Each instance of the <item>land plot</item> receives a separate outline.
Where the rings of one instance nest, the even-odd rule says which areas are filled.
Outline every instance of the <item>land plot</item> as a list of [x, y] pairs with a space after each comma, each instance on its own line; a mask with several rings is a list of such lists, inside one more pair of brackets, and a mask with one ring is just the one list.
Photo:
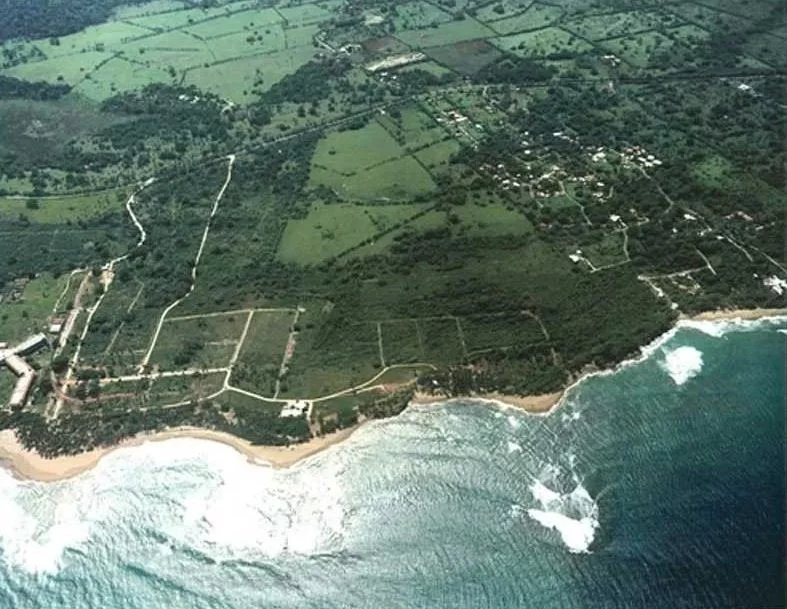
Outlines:
[[418, 319], [417, 324], [423, 348], [425, 362], [440, 365], [448, 365], [461, 362], [464, 357], [464, 350], [458, 325], [455, 317], [445, 319]]
[[254, 91], [265, 92], [286, 76], [293, 73], [312, 58], [315, 52], [313, 48], [304, 46], [283, 51], [249, 56], [190, 69], [185, 74], [184, 83], [191, 84], [237, 103], [245, 103], [254, 98]]
[[415, 1], [396, 5], [396, 10], [393, 22], [397, 30], [419, 29], [432, 27], [439, 24], [448, 22], [453, 20], [453, 16], [447, 12], [431, 4], [425, 2]]
[[474, 352], [537, 344], [546, 340], [539, 324], [534, 318], [526, 314], [516, 312], [502, 315], [481, 315], [461, 318], [461, 325], [470, 355]]
[[[289, 334], [292, 327], [294, 311], [259, 311], [254, 313], [231, 380], [233, 385], [245, 389], [266, 395], [273, 395], [275, 391], [275, 384], [279, 374], [279, 370], [287, 348]], [[297, 350], [297, 341], [294, 346]]]
[[589, 16], [580, 16], [562, 24], [564, 28], [581, 36], [596, 41], [610, 38], [628, 36], [645, 31], [675, 26], [682, 22], [674, 15], [652, 11], [643, 11], [635, 10], [631, 11]]
[[464, 232], [473, 237], [519, 236], [532, 233], [533, 229], [532, 225], [522, 213], [507, 208], [501, 204], [489, 204], [484, 206], [473, 203], [453, 207], [450, 213], [456, 216], [460, 221], [460, 232]]
[[426, 211], [427, 205], [421, 213], [420, 212], [407, 221], [400, 230], [392, 230], [377, 238], [371, 243], [358, 248], [347, 255], [352, 258], [379, 254], [385, 251], [395, 243], [397, 236], [404, 231], [423, 232], [427, 230], [445, 227], [447, 226], [447, 218], [446, 213], [442, 211], [432, 210]]
[[[45, 331], [54, 305], [66, 285], [67, 279], [65, 275], [56, 278], [46, 272], [29, 281], [23, 281], [16, 285], [24, 287], [0, 286], [3, 291], [3, 302], [0, 302], [0, 340], [12, 344], [22, 340], [32, 334]], [[21, 294], [11, 298], [11, 293], [18, 293], [21, 288]]]
[[52, 83], [63, 82], [71, 85], [75, 85], [84, 79], [86, 75], [91, 73], [100, 65], [112, 57], [111, 53], [95, 51], [87, 52], [20, 64], [5, 71], [6, 75], [26, 80], [37, 81], [43, 81]]
[[282, 384], [282, 396], [295, 397], [316, 397], [346, 389], [370, 380], [380, 369], [376, 324], [372, 323], [345, 324], [337, 326], [317, 321], [314, 327], [309, 327], [309, 313], [303, 319], [304, 329], [300, 334], [286, 379]]
[[23, 227], [18, 223], [9, 223], [0, 216], [0, 285], [11, 277], [17, 277], [23, 274], [34, 274], [44, 268], [58, 274], [68, 272], [72, 269], [108, 259], [117, 253], [128, 244], [117, 231], [112, 229], [76, 229], [57, 224], [31, 224]]
[[384, 54], [393, 53], [401, 53], [409, 50], [409, 47], [392, 36], [384, 36], [384, 37], [368, 39], [363, 42], [362, 45], [367, 52]]
[[312, 172], [311, 179], [313, 184], [322, 184], [333, 189], [339, 194], [351, 200], [405, 201], [433, 190], [436, 186], [430, 175], [414, 158], [408, 156], [386, 162], [350, 176], [346, 176], [330, 171], [315, 168]]
[[[122, 44], [145, 35], [149, 35], [150, 31], [142, 27], [126, 22], [113, 21], [102, 24], [88, 27], [76, 33], [61, 37], [56, 39], [40, 40], [33, 43], [49, 58], [65, 56], [73, 56], [87, 52], [100, 51], [113, 51]], [[57, 40], [57, 44], [52, 44], [53, 40]]]
[[503, 20], [524, 12], [534, 4], [533, 0], [501, 0], [485, 4], [477, 9], [474, 16], [481, 21], [488, 24], [490, 21]]
[[434, 59], [444, 65], [465, 75], [473, 75], [487, 65], [500, 58], [502, 54], [499, 49], [484, 40], [474, 40], [429, 49], [428, 54]]
[[331, 171], [346, 175], [351, 175], [361, 170], [401, 156], [404, 152], [398, 142], [376, 121], [372, 121], [361, 129], [331, 132], [318, 143], [313, 159], [313, 166], [319, 166]]
[[70, 97], [52, 101], [16, 100], [0, 100], [0, 153], [7, 152], [14, 155], [20, 160], [27, 161], [31, 167], [44, 165], [51, 159], [56, 160], [64, 151], [67, 144], [74, 139], [88, 136], [125, 119], [105, 112], [98, 112], [94, 105]]
[[404, 224], [426, 206], [412, 204], [375, 206], [366, 206], [350, 204], [313, 205], [306, 218], [289, 220], [280, 243], [278, 254], [283, 261], [301, 264], [314, 264], [335, 256], [373, 237], [377, 234]]
[[225, 35], [245, 32], [247, 33], [266, 34], [265, 29], [272, 24], [282, 23], [283, 19], [274, 9], [267, 8], [256, 10], [248, 10], [188, 26], [184, 31], [205, 39], [212, 39], [227, 36]]
[[533, 3], [525, 12], [494, 21], [487, 22], [487, 25], [492, 28], [501, 35], [505, 35], [519, 32], [537, 30], [557, 23], [564, 16], [564, 10], [557, 6]]
[[418, 161], [427, 167], [430, 172], [435, 173], [442, 173], [450, 170], [450, 158], [461, 149], [461, 145], [454, 139], [448, 139], [429, 146], [418, 151], [414, 155]]
[[486, 38], [494, 36], [495, 32], [474, 19], [466, 18], [465, 20], [446, 23], [434, 28], [423, 30], [409, 30], [396, 33], [396, 37], [409, 46], [417, 48], [426, 48], [454, 43], [467, 40]]
[[382, 321], [381, 328], [385, 360], [387, 365], [396, 364], [418, 362], [424, 361], [424, 355], [419, 334], [418, 326], [415, 320]]
[[68, 195], [60, 197], [54, 197], [38, 198], [32, 197], [24, 199], [0, 197], [0, 216], [11, 218], [17, 218], [20, 214], [24, 215], [33, 222], [46, 223], [62, 223], [87, 219], [100, 215], [110, 210], [120, 209], [126, 198], [123, 190], [115, 190], [99, 194], [83, 195]]
[[445, 133], [432, 118], [411, 105], [396, 113], [379, 116], [377, 120], [394, 139], [398, 143], [403, 146], [409, 151], [423, 147], [445, 138]]
[[327, 1], [326, 3], [311, 3], [301, 4], [297, 6], [277, 8], [277, 11], [284, 19], [288, 25], [308, 25], [318, 23], [333, 18], [335, 15], [333, 11], [336, 5]]
[[[216, 7], [212, 8], [199, 8], [167, 12], [141, 17], [136, 17], [129, 20], [133, 24], [159, 31], [167, 31], [194, 25], [200, 22], [225, 16], [230, 12], [229, 7]], [[253, 3], [250, 2], [246, 3], [237, 3], [232, 6], [237, 10], [244, 8], [244, 4], [250, 7]]]
[[657, 31], [652, 31], [625, 37], [607, 40], [599, 43], [605, 48], [636, 67], [646, 67], [650, 63], [652, 55], [656, 52], [666, 52], [674, 55], [683, 46]]
[[512, 52], [522, 57], [544, 57], [563, 52], [582, 53], [590, 50], [594, 47], [566, 31], [555, 27], [550, 27], [536, 31], [521, 33], [494, 39], [492, 42], [502, 49]]
[[687, 24], [665, 30], [666, 34], [670, 37], [689, 47], [694, 47], [699, 45], [706, 41], [710, 36], [709, 32], [695, 25]]
[[[256, 36], [247, 32], [241, 32], [224, 36], [220, 38], [207, 41], [211, 55], [218, 62], [249, 55], [269, 53], [284, 50], [286, 45], [285, 33], [280, 24], [274, 24], [265, 28], [265, 32]], [[193, 61], [191, 65], [195, 65]]]
[[151, 364], [163, 369], [198, 368], [213, 368], [227, 366], [246, 322], [246, 315], [241, 312], [226, 315], [166, 321], [163, 325], [151, 357]]
[[599, 267], [623, 263], [627, 261], [627, 257], [623, 248], [624, 240], [624, 234], [620, 231], [613, 231], [605, 234], [599, 241], [581, 247], [583, 254], [594, 266]]
[[173, 77], [165, 71], [156, 67], [150, 67], [130, 62], [118, 57], [112, 59], [102, 66], [88, 79], [82, 81], [74, 90], [94, 100], [100, 101], [121, 92], [138, 89], [155, 82], [172, 82]]
[[180, 10], [188, 8], [188, 4], [182, 0], [153, 0], [139, 5], [127, 5], [119, 7], [113, 12], [112, 17], [115, 20], [121, 20], [152, 15]]

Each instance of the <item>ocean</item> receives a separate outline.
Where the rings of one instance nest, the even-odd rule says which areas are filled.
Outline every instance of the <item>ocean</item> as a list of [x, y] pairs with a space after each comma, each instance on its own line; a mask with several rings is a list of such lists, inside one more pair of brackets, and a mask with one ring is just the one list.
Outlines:
[[89, 472], [57, 484], [20, 481], [0, 469], [0, 609], [314, 608], [437, 609], [634, 609], [761, 609], [785, 606], [785, 375], [787, 319], [755, 322], [689, 322], [648, 347], [641, 360], [579, 382], [556, 411], [545, 417], [465, 400], [409, 409], [396, 418], [370, 423], [345, 442], [284, 471], [252, 464], [230, 447], [204, 440], [176, 439], [114, 451]]

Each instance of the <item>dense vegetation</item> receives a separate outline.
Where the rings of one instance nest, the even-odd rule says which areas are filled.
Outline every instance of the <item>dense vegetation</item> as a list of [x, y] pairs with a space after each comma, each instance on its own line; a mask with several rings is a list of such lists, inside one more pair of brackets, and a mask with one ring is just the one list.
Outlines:
[[[15, 320], [14, 303], [26, 300], [12, 280], [49, 272], [62, 275], [79, 266], [92, 269], [87, 307], [102, 295], [99, 278], [113, 280], [91, 320], [62, 412], [54, 421], [40, 416], [55, 400], [47, 370], [62, 378], [75, 351], [75, 335], [53, 362], [44, 357], [32, 406], [1, 421], [46, 455], [71, 452], [173, 424], [192, 424], [230, 431], [262, 444], [286, 444], [353, 425], [364, 417], [390, 416], [403, 409], [414, 387], [446, 396], [480, 393], [535, 394], [556, 391], [585, 370], [614, 365], [669, 328], [678, 315], [719, 308], [785, 306], [784, 209], [784, 39], [773, 27], [781, 7], [765, 1], [742, 8], [727, 3], [640, 5], [605, 0], [515, 7], [502, 3], [380, 5], [375, 2], [252, 8], [229, 3], [179, 19], [179, 11], [143, 15], [161, 30], [139, 33], [136, 17], [107, 24], [127, 33], [119, 41], [108, 27], [101, 45], [79, 40], [66, 56], [56, 40], [6, 44], [1, 57], [12, 76], [0, 76], [0, 189], [28, 197], [0, 200], [0, 285], [16, 300], [0, 304], [0, 314]], [[4, 26], [41, 39], [45, 11], [35, 2]], [[202, 39], [207, 54], [175, 59], [165, 37]], [[284, 399], [315, 399], [311, 418], [278, 416]], [[83, 4], [82, 25], [108, 19], [113, 2]], [[45, 294], [26, 326], [44, 328], [57, 295]], [[150, 177], [157, 178], [133, 199], [133, 212], [145, 232], [144, 242], [122, 203]], [[21, 81], [19, 74], [50, 64], [58, 66], [40, 82]], [[74, 204], [46, 194], [85, 192]], [[107, 278], [98, 267], [123, 254]]]
[[30, 0], [20, 3], [16, 0], [0, 0], [0, 14], [4, 16], [0, 23], [0, 42], [18, 38], [30, 39], [56, 37], [72, 33], [94, 24], [106, 21], [117, 6], [132, 4], [141, 4], [146, 0]]

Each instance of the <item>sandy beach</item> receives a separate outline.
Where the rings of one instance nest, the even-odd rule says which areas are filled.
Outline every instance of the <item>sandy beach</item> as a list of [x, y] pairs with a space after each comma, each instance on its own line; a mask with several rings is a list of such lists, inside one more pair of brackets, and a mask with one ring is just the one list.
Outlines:
[[178, 438], [195, 438], [218, 442], [232, 447], [246, 456], [250, 461], [258, 463], [262, 461], [276, 468], [285, 468], [346, 439], [362, 425], [357, 425], [327, 436], [315, 438], [307, 442], [286, 447], [256, 446], [247, 441], [227, 433], [197, 428], [183, 427], [150, 434], [144, 434], [124, 441], [115, 446], [93, 450], [75, 455], [58, 457], [51, 459], [44, 458], [34, 451], [26, 450], [17, 440], [13, 431], [7, 430], [0, 431], [0, 463], [8, 465], [15, 474], [22, 478], [48, 482], [66, 479], [76, 476], [94, 467], [102, 457], [117, 449], [142, 445], [147, 442], [155, 442]]
[[787, 309], [780, 309], [757, 308], [750, 309], [718, 310], [703, 312], [693, 316], [684, 316], [680, 319], [698, 321], [719, 321], [735, 319], [750, 320], [754, 320], [767, 317], [787, 316]]
[[549, 412], [554, 406], [558, 404], [563, 395], [564, 391], [559, 391], [553, 393], [537, 395], [525, 396], [510, 395], [498, 393], [475, 394], [460, 398], [449, 398], [442, 396], [438, 396], [422, 392], [416, 392], [411, 401], [412, 404], [420, 405], [444, 402], [450, 399], [476, 399], [503, 403], [510, 406], [515, 407], [532, 414], [543, 414]]

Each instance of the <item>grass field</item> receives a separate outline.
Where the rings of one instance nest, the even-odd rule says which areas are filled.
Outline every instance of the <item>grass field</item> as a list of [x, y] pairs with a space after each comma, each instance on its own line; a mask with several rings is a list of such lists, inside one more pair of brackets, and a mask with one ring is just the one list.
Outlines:
[[452, 208], [451, 213], [461, 220], [460, 230], [473, 237], [504, 236], [520, 236], [533, 232], [533, 227], [524, 215], [520, 212], [511, 210], [500, 204], [490, 204], [483, 206], [472, 203], [463, 205]]
[[394, 114], [387, 114], [379, 116], [377, 120], [396, 141], [409, 151], [424, 147], [446, 137], [445, 131], [430, 117], [415, 107], [409, 106]]
[[407, 201], [418, 195], [425, 194], [434, 189], [435, 185], [430, 175], [416, 160], [408, 156], [390, 160], [350, 175], [345, 175], [317, 166], [312, 167], [310, 182], [313, 186], [320, 185], [330, 188], [340, 196], [350, 200]]
[[414, 1], [396, 5], [396, 15], [393, 20], [393, 22], [397, 30], [401, 30], [427, 28], [453, 20], [452, 15], [433, 5], [422, 2]]
[[57, 197], [18, 199], [20, 198], [6, 198], [0, 197], [0, 217], [16, 218], [23, 215], [33, 222], [44, 223], [60, 223], [73, 222], [98, 216], [110, 210], [116, 210], [122, 207], [126, 199], [125, 192], [120, 190], [94, 194]]
[[283, 261], [305, 265], [318, 263], [339, 254], [352, 247], [357, 245], [379, 233], [404, 222], [424, 207], [416, 204], [366, 206], [351, 204], [332, 204], [313, 206], [306, 218], [290, 220], [286, 227], [279, 246], [278, 255]]
[[396, 37], [406, 44], [414, 48], [426, 48], [450, 44], [467, 40], [486, 38], [494, 35], [494, 31], [473, 19], [468, 18], [464, 20], [445, 23], [435, 28], [420, 30], [408, 30], [395, 33]]
[[58, 297], [66, 286], [67, 276], [55, 278], [48, 274], [43, 274], [25, 283], [21, 299], [13, 301], [6, 301], [0, 302], [0, 340], [12, 344], [22, 340], [31, 334], [44, 331], [48, 328], [48, 321], [55, 303]]
[[501, 19], [493, 21], [488, 21], [487, 25], [500, 34], [505, 35], [520, 32], [537, 30], [557, 23], [564, 16], [564, 10], [558, 6], [533, 3], [525, 12]]
[[282, 387], [282, 397], [316, 397], [345, 389], [368, 380], [380, 370], [380, 363], [376, 328], [375, 324], [369, 323], [346, 325], [329, 329], [316, 330], [320, 319], [330, 314], [319, 311], [308, 310], [302, 317], [303, 330], [299, 334], [290, 370]]
[[546, 57], [553, 54], [568, 51], [575, 53], [585, 52], [592, 49], [591, 45], [564, 30], [554, 27], [512, 35], [494, 39], [492, 42], [501, 48], [523, 57]]
[[402, 148], [378, 122], [372, 120], [365, 127], [356, 130], [338, 131], [331, 132], [319, 142], [314, 156], [313, 165], [323, 167], [330, 171], [346, 175], [351, 175], [367, 168], [401, 156], [404, 152]]
[[234, 386], [266, 395], [272, 396], [275, 390], [275, 383], [284, 354], [293, 320], [294, 312], [288, 311], [264, 312], [264, 311], [255, 312], [231, 379]]
[[166, 370], [197, 367], [202, 368], [211, 368], [227, 366], [246, 321], [246, 315], [238, 313], [234, 314], [183, 320], [166, 321], [163, 325], [150, 360], [150, 364]]

